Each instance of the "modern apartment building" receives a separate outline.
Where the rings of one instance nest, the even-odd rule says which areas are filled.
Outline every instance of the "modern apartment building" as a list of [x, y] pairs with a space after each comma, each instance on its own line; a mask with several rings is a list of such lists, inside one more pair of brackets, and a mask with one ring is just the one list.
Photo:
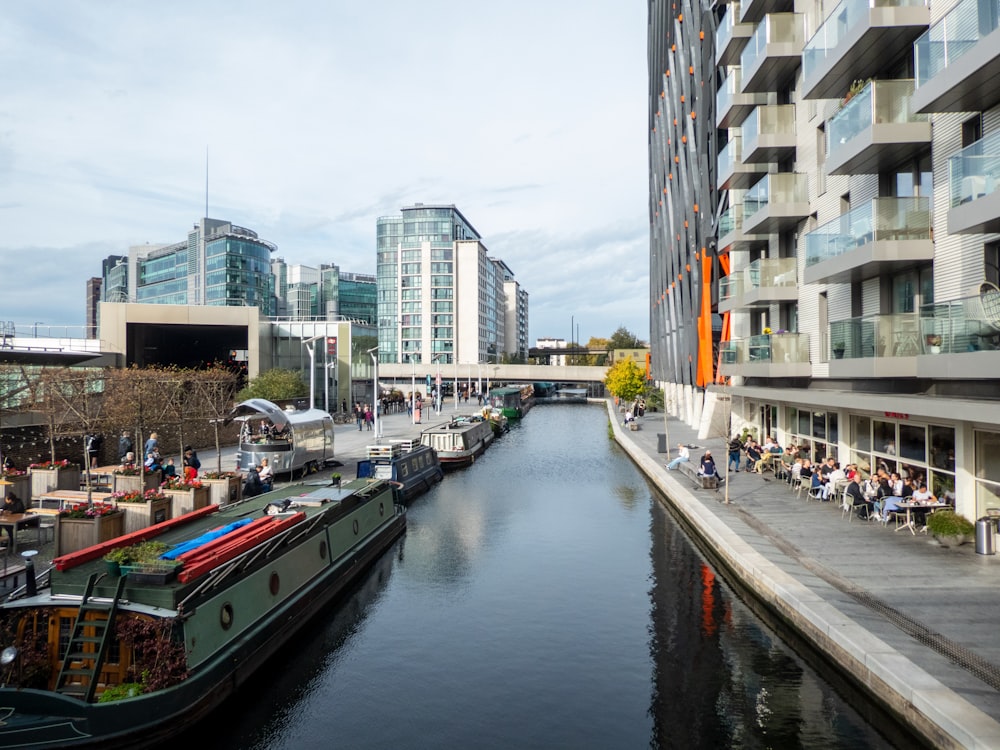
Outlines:
[[517, 331], [512, 332], [513, 343], [507, 338], [507, 318], [508, 302], [505, 286], [514, 283], [513, 274], [503, 261], [490, 257], [477, 231], [455, 206], [416, 204], [402, 209], [399, 215], [379, 218], [377, 222], [377, 261], [379, 360], [391, 363], [439, 363], [443, 365], [468, 365], [500, 360], [505, 351], [521, 346], [517, 337], [523, 323], [525, 353], [527, 336], [527, 293], [518, 291], [514, 319]]
[[255, 232], [223, 220], [201, 218], [189, 232], [186, 239], [173, 244], [132, 246], [126, 260], [121, 256], [113, 256], [104, 262], [103, 301], [163, 304], [258, 307], [265, 316], [275, 315], [274, 280], [270, 270], [270, 255], [277, 249], [273, 244], [260, 239]]
[[283, 258], [277, 258], [271, 261], [271, 270], [275, 280], [275, 307], [278, 317], [301, 320], [308, 319], [329, 319], [347, 318], [374, 325], [376, 316], [376, 285], [374, 276], [342, 272], [336, 264], [321, 264], [319, 268], [297, 264], [287, 264]]
[[713, 404], [730, 400], [735, 430], [745, 425], [789, 443], [808, 445], [815, 459], [827, 456], [926, 479], [935, 495], [954, 499], [958, 512], [973, 520], [1000, 501], [1000, 239], [1000, 89], [993, 81], [1000, 68], [1000, 33], [996, 0], [882, 0], [878, 2], [759, 0], [690, 6], [649, 0], [651, 319], [653, 376], [666, 388], [668, 407], [693, 423], [709, 424]]

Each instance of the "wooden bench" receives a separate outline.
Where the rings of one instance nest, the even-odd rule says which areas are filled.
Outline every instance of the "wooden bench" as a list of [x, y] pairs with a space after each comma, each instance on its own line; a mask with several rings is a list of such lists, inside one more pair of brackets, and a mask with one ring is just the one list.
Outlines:
[[698, 467], [691, 461], [678, 463], [678, 468], [692, 480], [696, 488], [705, 489], [718, 489], [718, 476], [708, 477], [700, 475]]

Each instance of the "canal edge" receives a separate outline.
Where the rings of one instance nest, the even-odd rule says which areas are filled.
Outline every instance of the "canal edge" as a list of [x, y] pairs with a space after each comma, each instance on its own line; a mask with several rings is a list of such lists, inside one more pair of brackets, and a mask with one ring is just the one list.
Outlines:
[[[605, 403], [615, 439], [700, 539], [747, 589], [866, 693], [905, 723], [932, 748], [1000, 748], [1000, 724], [794, 578], [747, 543], [697, 495], [667, 474], [660, 462], [646, 452], [625, 434], [610, 402]], [[789, 556], [790, 563], [801, 564]]]

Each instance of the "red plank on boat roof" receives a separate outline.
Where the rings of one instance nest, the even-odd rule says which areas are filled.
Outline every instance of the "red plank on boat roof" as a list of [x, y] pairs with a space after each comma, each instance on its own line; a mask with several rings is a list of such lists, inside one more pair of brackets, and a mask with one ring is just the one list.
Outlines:
[[219, 511], [220, 506], [214, 504], [193, 511], [173, 519], [168, 520], [80, 550], [54, 558], [53, 563], [57, 570], [64, 571], [99, 558], [112, 549], [131, 545], [157, 536], [169, 530], [185, 524], [199, 518]]
[[[186, 558], [184, 566], [178, 574], [178, 580], [184, 583], [191, 581], [224, 563], [251, 549], [267, 539], [273, 537], [304, 520], [307, 516], [302, 512], [298, 512], [289, 517], [268, 517], [274, 520], [271, 524], [256, 526], [252, 524], [246, 525], [245, 529], [254, 528], [256, 533], [246, 534], [232, 542], [222, 545], [215, 549], [215, 554], [203, 555], [190, 564]], [[230, 535], [226, 535], [215, 542], [225, 542]]]

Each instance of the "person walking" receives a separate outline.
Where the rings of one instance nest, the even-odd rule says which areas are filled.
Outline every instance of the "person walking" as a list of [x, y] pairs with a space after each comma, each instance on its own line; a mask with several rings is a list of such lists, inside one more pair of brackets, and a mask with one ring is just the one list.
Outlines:
[[739, 472], [740, 458], [742, 444], [738, 436], [734, 436], [728, 443], [728, 468], [737, 473]]
[[373, 428], [374, 416], [371, 405], [366, 405], [364, 415], [364, 419], [366, 430], [371, 431]]
[[100, 451], [103, 444], [103, 437], [95, 432], [91, 432], [87, 434], [86, 443], [86, 448], [88, 459], [88, 469], [92, 468], [98, 464]]
[[354, 409], [355, 418], [357, 423], [358, 431], [362, 431], [362, 424], [364, 420], [364, 412], [362, 409], [360, 402], [356, 402]]

